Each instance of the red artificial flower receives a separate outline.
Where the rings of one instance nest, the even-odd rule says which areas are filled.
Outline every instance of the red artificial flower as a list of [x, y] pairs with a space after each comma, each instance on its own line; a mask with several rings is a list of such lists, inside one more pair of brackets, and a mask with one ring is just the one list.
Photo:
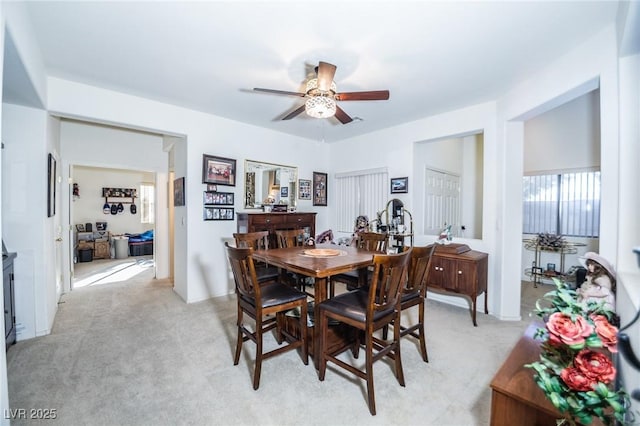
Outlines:
[[615, 326], [611, 325], [605, 316], [601, 315], [594, 315], [591, 317], [595, 325], [595, 331], [605, 347], [612, 352], [617, 352], [617, 336], [618, 330]]
[[616, 370], [609, 358], [604, 354], [587, 349], [583, 349], [578, 353], [574, 359], [574, 365], [584, 375], [596, 381], [607, 384], [614, 380], [616, 375]]
[[568, 387], [573, 390], [578, 391], [588, 391], [592, 390], [597, 385], [597, 381], [590, 377], [584, 374], [581, 370], [572, 367], [568, 367], [561, 371], [561, 378]]
[[549, 339], [552, 344], [563, 343], [574, 349], [578, 349], [584, 347], [585, 343], [585, 338], [589, 336], [593, 333], [593, 327], [581, 316], [577, 316], [575, 322], [571, 320], [571, 316], [558, 312], [551, 314], [546, 324], [547, 329], [549, 333]]

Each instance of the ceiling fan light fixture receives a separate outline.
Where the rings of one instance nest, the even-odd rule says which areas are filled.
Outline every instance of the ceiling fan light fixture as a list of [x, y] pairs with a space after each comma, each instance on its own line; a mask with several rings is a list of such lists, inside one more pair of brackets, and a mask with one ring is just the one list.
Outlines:
[[306, 87], [306, 93], [309, 94], [328, 94], [332, 92], [334, 92], [331, 94], [335, 94], [337, 91], [337, 87], [334, 81], [332, 81], [330, 87], [329, 92], [324, 92], [319, 89], [318, 88], [318, 79], [316, 78], [312, 78], [307, 82]]
[[325, 96], [315, 96], [307, 99], [305, 103], [305, 110], [308, 115], [315, 118], [326, 118], [334, 116], [336, 112], [336, 104], [335, 100], [329, 97]]

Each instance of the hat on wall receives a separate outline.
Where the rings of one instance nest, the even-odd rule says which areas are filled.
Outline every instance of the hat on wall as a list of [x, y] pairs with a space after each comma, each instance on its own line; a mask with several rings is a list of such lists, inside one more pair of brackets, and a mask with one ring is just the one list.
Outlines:
[[130, 206], [130, 210], [131, 214], [136, 214], [137, 210], [137, 208], [135, 204], [131, 204]]
[[115, 203], [111, 205], [110, 211], [112, 215], [116, 215], [118, 211], [117, 205]]
[[107, 203], [106, 202], [103, 206], [103, 213], [105, 214], [109, 214], [111, 210], [110, 205]]
[[124, 212], [124, 207], [122, 203], [118, 203], [117, 208], [117, 213], [120, 214]]
[[589, 260], [596, 262], [606, 269], [611, 276], [615, 279], [616, 275], [615, 271], [613, 267], [605, 258], [594, 252], [586, 252], [583, 256], [579, 257], [581, 264], [586, 268], [586, 261]]

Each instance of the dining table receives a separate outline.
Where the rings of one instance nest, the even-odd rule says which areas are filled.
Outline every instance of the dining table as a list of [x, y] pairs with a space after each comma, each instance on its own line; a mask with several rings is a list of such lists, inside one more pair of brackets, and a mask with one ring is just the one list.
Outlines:
[[[318, 305], [328, 297], [328, 283], [331, 276], [355, 270], [360, 271], [360, 280], [363, 284], [367, 278], [366, 269], [373, 264], [373, 256], [380, 253], [349, 246], [342, 246], [331, 244], [318, 244], [314, 246], [302, 246], [283, 248], [260, 250], [254, 251], [253, 256], [254, 260], [263, 262], [290, 272], [314, 278], [313, 290], [313, 319], [319, 318], [319, 310]], [[312, 339], [313, 359], [317, 368], [319, 359], [320, 337], [319, 327], [312, 327], [310, 335]]]

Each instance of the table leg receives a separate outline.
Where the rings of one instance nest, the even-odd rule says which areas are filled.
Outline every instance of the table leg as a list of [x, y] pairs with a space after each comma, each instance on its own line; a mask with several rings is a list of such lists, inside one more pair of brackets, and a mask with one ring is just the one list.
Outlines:
[[328, 281], [326, 277], [322, 278], [315, 278], [314, 289], [314, 316], [313, 339], [313, 360], [317, 370], [319, 366], [320, 356], [320, 337], [321, 339], [320, 327], [316, 326], [316, 323], [319, 319], [319, 311], [318, 304], [327, 299], [327, 289]]

